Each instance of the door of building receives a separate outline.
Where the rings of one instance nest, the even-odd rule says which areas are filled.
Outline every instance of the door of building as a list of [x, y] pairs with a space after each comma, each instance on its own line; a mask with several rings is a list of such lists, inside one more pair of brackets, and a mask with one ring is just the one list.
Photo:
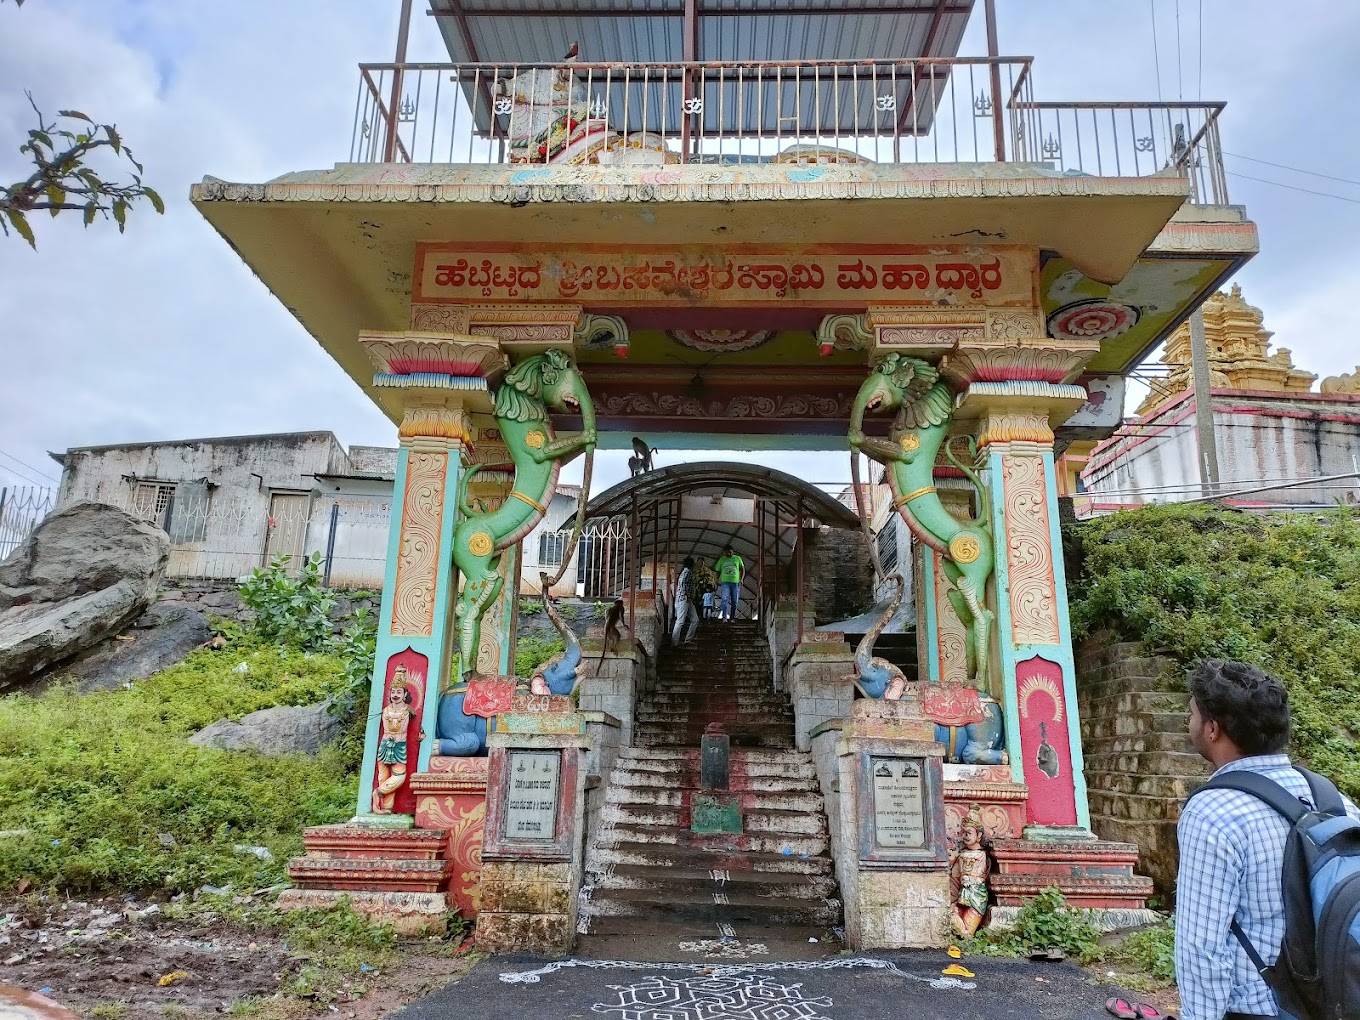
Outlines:
[[298, 571], [304, 554], [309, 498], [307, 494], [285, 493], [274, 493], [271, 497], [264, 552], [264, 564], [268, 565], [276, 556], [287, 555], [289, 559], [288, 572], [293, 575]]

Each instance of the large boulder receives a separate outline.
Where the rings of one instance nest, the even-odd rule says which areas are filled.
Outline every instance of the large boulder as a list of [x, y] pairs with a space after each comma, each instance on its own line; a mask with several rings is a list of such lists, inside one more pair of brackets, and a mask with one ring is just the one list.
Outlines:
[[164, 531], [117, 508], [83, 501], [49, 515], [7, 559], [0, 563], [0, 690], [29, 680], [85, 651], [133, 622], [152, 604], [169, 555], [169, 540]]
[[153, 593], [168, 561], [170, 543], [165, 531], [114, 506], [92, 502], [78, 502], [50, 514], [18, 548], [0, 564], [0, 610], [36, 602], [59, 602], [114, 586], [123, 581], [139, 582]]
[[188, 606], [157, 604], [139, 618], [128, 632], [71, 665], [65, 672], [80, 679], [80, 693], [114, 690], [136, 680], [144, 679], [175, 664], [211, 639], [212, 629], [204, 613]]
[[338, 736], [342, 727], [341, 719], [330, 712], [330, 702], [306, 706], [278, 706], [246, 715], [238, 722], [223, 719], [211, 724], [188, 739], [192, 745], [235, 751], [253, 750], [265, 755], [273, 756], [296, 752], [315, 754], [327, 743]]

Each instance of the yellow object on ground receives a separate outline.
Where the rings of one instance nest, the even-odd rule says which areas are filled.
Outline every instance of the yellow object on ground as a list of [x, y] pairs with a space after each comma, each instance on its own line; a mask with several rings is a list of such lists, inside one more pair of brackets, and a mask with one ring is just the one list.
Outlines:
[[962, 977], [974, 977], [975, 973], [958, 964], [952, 964], [944, 969], [940, 972], [944, 975]]

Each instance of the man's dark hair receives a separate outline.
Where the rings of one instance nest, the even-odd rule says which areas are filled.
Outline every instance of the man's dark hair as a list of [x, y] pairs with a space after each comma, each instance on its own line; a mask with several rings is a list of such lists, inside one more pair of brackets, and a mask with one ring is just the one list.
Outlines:
[[682, 562], [683, 567], [692, 569], [695, 565], [695, 560], [691, 557], [686, 557]]
[[1255, 665], [1211, 659], [1202, 662], [1190, 675], [1190, 692], [1203, 719], [1215, 721], [1245, 755], [1275, 754], [1283, 750], [1291, 737], [1291, 716], [1286, 689], [1280, 680]]

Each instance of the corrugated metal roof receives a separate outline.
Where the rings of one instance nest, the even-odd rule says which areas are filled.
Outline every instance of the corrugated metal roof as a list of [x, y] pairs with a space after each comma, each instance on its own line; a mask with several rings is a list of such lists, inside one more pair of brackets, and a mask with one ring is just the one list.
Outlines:
[[[884, 60], [956, 56], [975, 0], [699, 0], [697, 59], [701, 61]], [[665, 63], [683, 60], [683, 0], [429, 0], [454, 63], [520, 64], [558, 62], [574, 42], [579, 45], [579, 61], [593, 63]], [[848, 134], [858, 126], [874, 123], [874, 92], [865, 88], [857, 103], [844, 93], [837, 109], [819, 110], [814, 128]], [[945, 87], [942, 75], [932, 89], [928, 80], [919, 87], [918, 102], [909, 105], [910, 82], [885, 87], [898, 94], [897, 110], [915, 110], [904, 130], [927, 131]], [[793, 106], [793, 87], [784, 83], [784, 109], [774, 110], [774, 88], [764, 99], [765, 110], [752, 110], [748, 83], [743, 104], [745, 131], [770, 130]], [[645, 125], [638, 119], [626, 128], [674, 131], [680, 120], [673, 86], [667, 103], [653, 103]], [[722, 116], [724, 132], [739, 129], [735, 112]], [[705, 129], [714, 132], [718, 122], [705, 112]], [[706, 101], [716, 105], [716, 93]]]
[[[710, 0], [699, 7], [699, 61], [900, 59], [955, 56], [975, 0], [932, 0], [907, 4], [899, 0], [801, 0], [779, 3], [762, 0]], [[437, 19], [453, 62], [525, 63], [558, 61], [574, 41], [580, 44], [579, 60], [593, 62], [665, 62], [682, 60], [683, 4], [678, 0], [430, 0], [431, 10], [445, 14]], [[941, 19], [929, 52], [924, 49], [937, 15]]]

